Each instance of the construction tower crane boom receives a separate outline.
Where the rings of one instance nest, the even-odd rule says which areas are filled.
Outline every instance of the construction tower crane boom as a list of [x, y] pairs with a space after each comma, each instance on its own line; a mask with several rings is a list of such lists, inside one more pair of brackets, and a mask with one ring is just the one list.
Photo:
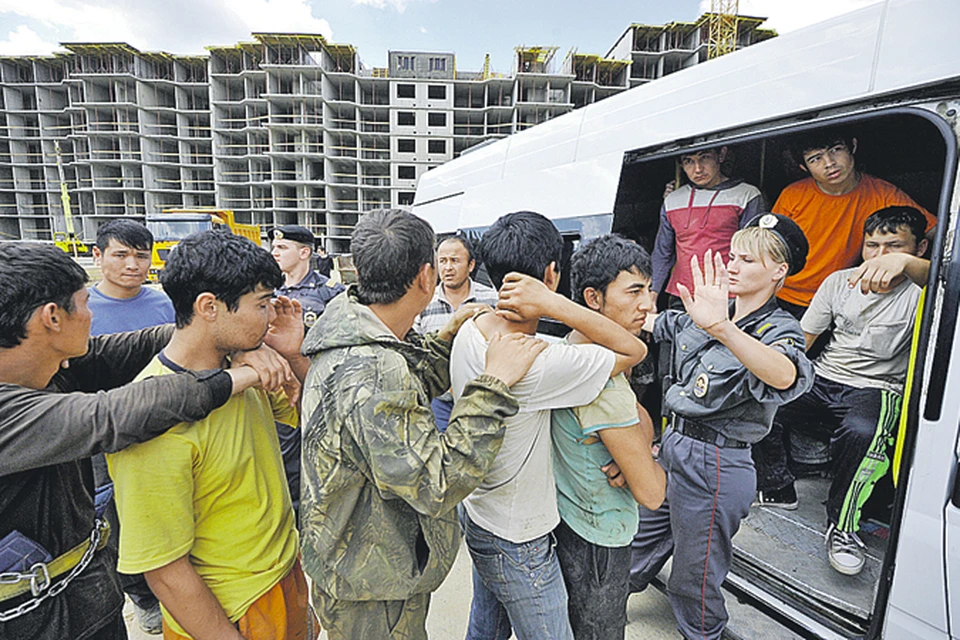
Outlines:
[[737, 35], [739, 0], [711, 0], [711, 13], [709, 23], [709, 36], [708, 59], [712, 59], [735, 51], [737, 47]]

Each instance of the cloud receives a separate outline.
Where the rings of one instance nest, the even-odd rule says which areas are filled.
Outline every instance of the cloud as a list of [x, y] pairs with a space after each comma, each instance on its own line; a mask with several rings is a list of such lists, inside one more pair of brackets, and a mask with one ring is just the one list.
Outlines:
[[30, 55], [47, 54], [58, 48], [56, 44], [47, 42], [26, 25], [19, 25], [15, 30], [8, 32], [6, 40], [0, 40], [0, 55]]
[[[782, 0], [739, 0], [739, 14], [769, 18], [764, 26], [785, 33], [879, 2], [881, 0], [804, 0], [800, 2], [786, 2]], [[701, 11], [706, 12], [710, 11], [711, 0], [701, 0], [700, 5]]]
[[421, 34], [425, 34], [429, 32], [428, 31], [426, 27], [420, 25], [419, 30]]
[[317, 33], [331, 39], [333, 31], [327, 21], [314, 15], [308, 0], [144, 0], [0, 0], [0, 15], [12, 14], [46, 27], [62, 42], [98, 42], [123, 41], [145, 50], [165, 50], [177, 53], [200, 53], [207, 44], [232, 44], [240, 40], [249, 40], [251, 32], [284, 32]]
[[[393, 9], [399, 13], [403, 13], [409, 5], [418, 0], [353, 0], [353, 4], [367, 6], [378, 9]], [[435, 2], [438, 0], [426, 0], [429, 2]]]

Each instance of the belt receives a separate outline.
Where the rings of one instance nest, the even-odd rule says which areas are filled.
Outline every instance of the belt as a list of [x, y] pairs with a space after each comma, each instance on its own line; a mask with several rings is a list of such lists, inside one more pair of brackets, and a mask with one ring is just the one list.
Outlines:
[[671, 424], [673, 429], [678, 433], [702, 442], [724, 448], [732, 448], [743, 449], [751, 447], [749, 443], [730, 438], [707, 426], [702, 424], [682, 417], [675, 413], [671, 413]]
[[[37, 607], [45, 598], [59, 594], [74, 577], [88, 565], [95, 552], [105, 546], [109, 537], [109, 524], [104, 520], [97, 520], [94, 529], [86, 540], [47, 563], [35, 563], [28, 572], [0, 572], [0, 602], [12, 599], [30, 592], [34, 598], [11, 610], [0, 612], [0, 622], [17, 617]], [[65, 578], [51, 587], [53, 580], [67, 573]]]

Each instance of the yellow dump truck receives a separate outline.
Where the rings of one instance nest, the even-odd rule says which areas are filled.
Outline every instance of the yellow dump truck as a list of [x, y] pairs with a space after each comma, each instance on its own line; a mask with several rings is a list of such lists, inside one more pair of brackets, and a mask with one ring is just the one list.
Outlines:
[[232, 210], [204, 209], [168, 209], [159, 214], [147, 215], [146, 224], [154, 237], [151, 268], [148, 277], [151, 282], [158, 282], [159, 272], [163, 269], [169, 252], [180, 240], [194, 233], [219, 227], [226, 227], [234, 234], [248, 238], [258, 245], [261, 245], [261, 231], [258, 225], [237, 224]]
[[56, 246], [68, 254], [73, 255], [83, 255], [85, 256], [90, 254], [90, 247], [82, 241], [72, 236], [68, 236], [67, 232], [54, 232], [54, 242]]

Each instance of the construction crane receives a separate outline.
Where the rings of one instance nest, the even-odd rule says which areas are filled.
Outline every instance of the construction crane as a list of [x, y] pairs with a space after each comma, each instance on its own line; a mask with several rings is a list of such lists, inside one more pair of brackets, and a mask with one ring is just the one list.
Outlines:
[[60, 143], [55, 140], [54, 145], [56, 156], [56, 163], [60, 185], [60, 195], [65, 227], [65, 232], [54, 232], [54, 243], [65, 252], [73, 254], [74, 258], [78, 258], [78, 253], [86, 253], [90, 250], [82, 241], [77, 238], [71, 208], [71, 203], [62, 162]]
[[709, 21], [709, 36], [708, 59], [712, 59], [735, 51], [737, 47], [737, 35], [739, 0], [711, 0], [711, 13]]

